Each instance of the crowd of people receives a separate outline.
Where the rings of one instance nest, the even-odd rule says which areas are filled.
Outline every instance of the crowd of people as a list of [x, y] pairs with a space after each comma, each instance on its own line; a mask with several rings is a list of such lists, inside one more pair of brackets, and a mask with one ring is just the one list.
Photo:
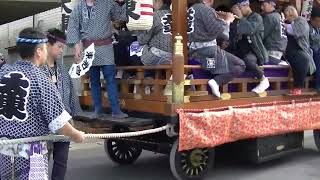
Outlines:
[[[312, 11], [310, 22], [299, 15], [296, 9], [293, 5], [287, 5], [282, 9], [277, 9], [277, 0], [259, 0], [261, 13], [256, 12], [252, 9], [248, 0], [235, 0], [231, 7], [221, 6], [216, 10], [213, 8], [214, 0], [188, 0], [188, 16], [191, 11], [194, 18], [191, 23], [188, 17], [188, 24], [192, 30], [188, 35], [189, 58], [197, 60], [202, 66], [204, 71], [208, 71], [212, 74], [212, 78], [208, 82], [214, 95], [220, 97], [219, 87], [229, 82], [236, 77], [240, 76], [244, 71], [250, 71], [255, 79], [260, 80], [260, 83], [251, 90], [259, 95], [270, 87], [269, 78], [265, 76], [261, 66], [266, 64], [271, 65], [290, 65], [293, 72], [294, 88], [289, 92], [294, 95], [301, 95], [306, 76], [315, 74], [316, 80], [315, 87], [320, 93], [320, 84], [319, 70], [315, 71], [319, 65], [319, 50], [316, 45], [319, 37], [319, 20], [320, 12], [319, 7], [315, 6]], [[131, 66], [133, 61], [135, 65], [149, 65], [170, 64], [172, 59], [172, 50], [171, 33], [165, 32], [168, 28], [165, 20], [171, 12], [169, 8], [171, 1], [163, 0], [155, 0], [155, 14], [151, 30], [144, 32], [131, 32], [133, 38], [132, 41], [123, 42], [119, 41], [119, 45], [114, 46], [115, 50], [115, 61], [117, 65]], [[134, 44], [134, 47], [141, 46], [141, 48], [133, 48], [133, 50], [142, 49], [141, 57], [131, 56], [129, 54], [136, 54], [131, 52], [130, 43]], [[128, 54], [127, 58], [123, 58], [123, 54]], [[126, 36], [131, 33], [126, 30]], [[123, 31], [119, 30], [117, 35]]]

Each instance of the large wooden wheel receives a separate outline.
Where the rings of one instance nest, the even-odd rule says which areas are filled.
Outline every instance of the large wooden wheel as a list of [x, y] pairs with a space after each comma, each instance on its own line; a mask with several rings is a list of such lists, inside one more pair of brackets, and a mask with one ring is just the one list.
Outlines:
[[134, 145], [129, 144], [122, 140], [118, 140], [108, 139], [110, 140], [105, 140], [104, 145], [104, 147], [105, 151], [111, 160], [116, 163], [122, 165], [126, 165], [134, 163], [139, 157], [141, 155], [142, 151], [142, 149], [137, 147], [132, 146]]
[[203, 179], [203, 178], [207, 173], [213, 165], [214, 161], [214, 150], [212, 149], [196, 149], [188, 151], [178, 152], [178, 140], [176, 140], [172, 147], [170, 154], [170, 167], [172, 172], [174, 176], [177, 180], [198, 180]]

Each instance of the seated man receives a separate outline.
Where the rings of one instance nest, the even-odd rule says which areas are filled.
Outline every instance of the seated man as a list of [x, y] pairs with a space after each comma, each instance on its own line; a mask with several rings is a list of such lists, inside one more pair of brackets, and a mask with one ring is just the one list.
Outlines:
[[280, 13], [275, 10], [277, 0], [260, 0], [261, 4], [261, 8], [263, 13], [264, 31], [264, 40], [263, 38], [264, 45], [268, 52], [269, 58], [269, 64], [278, 65], [276, 64], [284, 65], [288, 65], [286, 62], [281, 60], [282, 56], [283, 56], [283, 52], [285, 52], [287, 44], [287, 37], [284, 28], [284, 20], [281, 16]]
[[287, 60], [292, 68], [293, 76], [294, 80], [293, 89], [289, 92], [294, 95], [300, 95], [304, 86], [304, 82], [306, 77], [308, 73], [313, 74], [316, 69], [315, 64], [313, 60], [313, 53], [310, 47], [309, 32], [309, 26], [307, 20], [299, 16], [297, 11], [295, 7], [290, 5], [284, 9], [285, 19], [286, 17], [286, 22], [285, 26], [288, 38], [288, 45], [286, 51]]
[[154, 65], [167, 64], [171, 64], [172, 60], [172, 39], [171, 30], [167, 31], [164, 27], [163, 23], [163, 19], [169, 18], [171, 15], [170, 4], [171, 6], [171, 0], [155, 0], [154, 5], [155, 12], [153, 19], [153, 24], [152, 28], [148, 31], [138, 36], [138, 40], [139, 44], [144, 46], [141, 58], [141, 62], [145, 65]]
[[225, 29], [234, 19], [234, 15], [230, 13], [226, 13], [223, 18], [218, 16], [214, 9], [202, 3], [202, 0], [188, 0], [188, 12], [195, 18], [190, 18], [188, 24], [190, 25], [188, 34], [189, 36], [189, 52], [194, 59], [198, 60], [201, 65], [203, 69], [208, 71], [214, 76], [208, 83], [214, 95], [220, 98], [221, 94], [219, 88], [219, 87], [229, 82], [236, 77], [238, 77], [244, 71], [245, 67], [244, 62], [240, 59], [229, 53], [221, 49], [217, 44], [216, 39], [218, 35], [222, 33]]
[[265, 64], [269, 60], [267, 51], [263, 44], [263, 39], [264, 27], [262, 17], [257, 13], [252, 11], [249, 0], [237, 0], [238, 4], [238, 8], [240, 9], [239, 14], [240, 19], [237, 25], [237, 36], [240, 37], [237, 43], [238, 48], [237, 49], [236, 55], [244, 60], [248, 71], [250, 71], [255, 75], [253, 76], [261, 81], [256, 87], [251, 90], [258, 94], [263, 92], [270, 86], [268, 78], [264, 76], [264, 71], [258, 66]]
[[128, 46], [133, 40], [132, 36], [131, 36], [130, 32], [127, 31], [124, 24], [122, 22], [118, 21], [117, 22], [113, 22], [113, 46], [115, 62], [116, 66], [127, 66], [129, 65], [128, 62], [129, 57]]
[[242, 16], [242, 14], [236, 1], [234, 3], [233, 1], [232, 7], [230, 9], [231, 12], [237, 16], [237, 17], [230, 25], [229, 36], [228, 43], [228, 47], [225, 49], [229, 52], [233, 54], [237, 54], [238, 48], [238, 41], [240, 38], [238, 34], [237, 33], [237, 26], [241, 16]]
[[[137, 66], [142, 65], [141, 62], [140, 58], [136, 58], [136, 57], [131, 55], [130, 48], [132, 43], [136, 41], [137, 37], [133, 35], [133, 33], [128, 30], [124, 22], [120, 21], [112, 23], [114, 24], [113, 32], [114, 30], [113, 37], [113, 43], [114, 57], [116, 66]], [[132, 76], [132, 74], [134, 75], [131, 71], [127, 71], [129, 74], [123, 72], [123, 70], [118, 70], [116, 76], [117, 79], [125, 78], [128, 76]]]
[[315, 77], [316, 79], [315, 83], [315, 87], [318, 93], [320, 93], [320, 7], [314, 7], [311, 14], [311, 19], [309, 23], [310, 27], [310, 44], [313, 51], [313, 57], [316, 67], [316, 73]]

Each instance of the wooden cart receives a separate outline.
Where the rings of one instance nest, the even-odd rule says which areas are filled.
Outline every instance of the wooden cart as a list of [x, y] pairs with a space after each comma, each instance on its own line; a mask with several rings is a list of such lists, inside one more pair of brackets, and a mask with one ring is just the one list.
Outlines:
[[[188, 65], [187, 50], [186, 18], [187, 0], [173, 0], [173, 22], [172, 26], [174, 41], [174, 56], [172, 65], [163, 65], [150, 67], [144, 66], [118, 67], [118, 70], [135, 72], [135, 78], [118, 80], [121, 107], [129, 113], [131, 117], [125, 122], [119, 122], [107, 117], [102, 120], [95, 120], [78, 117], [76, 123], [77, 126], [87, 132], [97, 133], [120, 132], [136, 131], [159, 127], [168, 123], [175, 126], [168, 131], [139, 137], [116, 139], [109, 139], [105, 141], [105, 151], [114, 162], [121, 164], [130, 164], [137, 160], [143, 150], [151, 151], [166, 154], [170, 156], [170, 167], [174, 176], [178, 179], [185, 180], [201, 179], [213, 165], [214, 161], [214, 148], [208, 149], [195, 149], [188, 151], [178, 152], [179, 120], [176, 110], [180, 108], [201, 109], [240, 105], [252, 103], [263, 103], [277, 101], [294, 100], [318, 97], [313, 89], [313, 77], [307, 77], [306, 84], [303, 96], [289, 96], [287, 95], [292, 85], [292, 79], [289, 67], [285, 66], [263, 66], [266, 72], [270, 72], [269, 78], [271, 86], [266, 93], [258, 95], [252, 92], [250, 88], [258, 81], [247, 77], [238, 77], [228, 84], [223, 86], [221, 90], [223, 98], [222, 100], [212, 96], [208, 90], [208, 79], [185, 79], [183, 74], [197, 73], [201, 67], [198, 65]], [[302, 149], [303, 141], [303, 132], [271, 137], [253, 139], [244, 142], [242, 146], [249, 155], [257, 162], [263, 161], [279, 157], [284, 154]], [[82, 80], [84, 89], [80, 100], [83, 107], [88, 109], [92, 108], [92, 103], [90, 92], [89, 80], [86, 75]], [[267, 152], [259, 155], [259, 151], [270, 141], [275, 142], [267, 147], [271, 149], [290, 142], [292, 146], [273, 152]], [[155, 79], [144, 79], [144, 73], [151, 70], [155, 72]], [[317, 146], [320, 149], [320, 132], [315, 130], [314, 135]], [[104, 90], [104, 107], [109, 107]], [[153, 91], [146, 93], [145, 88], [151, 86]], [[103, 88], [105, 82], [101, 81]], [[280, 74], [272, 72], [281, 72]]]

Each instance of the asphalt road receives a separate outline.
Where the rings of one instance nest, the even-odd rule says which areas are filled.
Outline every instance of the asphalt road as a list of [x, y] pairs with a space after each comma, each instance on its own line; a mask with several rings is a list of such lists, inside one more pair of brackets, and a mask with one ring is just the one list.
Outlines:
[[[102, 142], [97, 143], [77, 144], [73, 144], [71, 148], [67, 175], [66, 180], [174, 180], [170, 170], [168, 157], [163, 155], [156, 154], [149, 152], [143, 152], [142, 156], [132, 165], [121, 167], [110, 161], [104, 151]], [[311, 133], [306, 133], [305, 138], [305, 150], [280, 159], [258, 165], [243, 162], [233, 158], [218, 158], [214, 167], [210, 172], [205, 180], [287, 180], [320, 180], [320, 154], [316, 149]], [[228, 153], [220, 153], [219, 156], [228, 156]]]

